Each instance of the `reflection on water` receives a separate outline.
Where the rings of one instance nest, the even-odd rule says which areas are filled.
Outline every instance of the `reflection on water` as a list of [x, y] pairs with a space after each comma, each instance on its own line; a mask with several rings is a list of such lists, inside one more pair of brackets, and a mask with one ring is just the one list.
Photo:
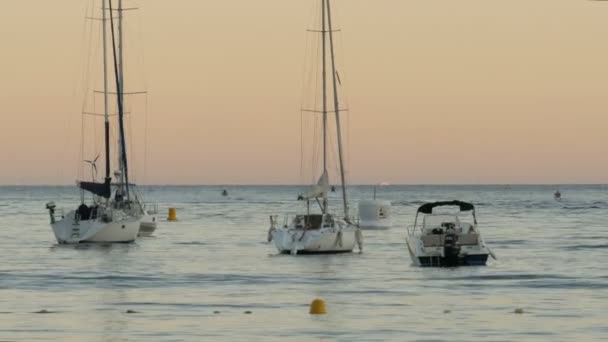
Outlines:
[[[155, 238], [143, 238], [131, 244], [85, 244], [76, 246], [56, 245], [43, 205], [50, 200], [69, 205], [79, 199], [71, 187], [0, 187], [0, 214], [3, 218], [0, 242], [0, 340], [78, 340], [97, 341], [150, 340], [239, 341], [292, 341], [309, 340], [388, 341], [421, 340], [446, 341], [527, 340], [545, 341], [600, 340], [606, 336], [605, 309], [608, 305], [608, 266], [602, 262], [606, 257], [608, 195], [602, 186], [559, 186], [564, 200], [555, 202], [551, 186], [384, 186], [377, 196], [394, 202], [395, 227], [388, 231], [365, 231], [365, 253], [333, 256], [300, 256], [278, 255], [273, 246], [265, 243], [269, 215], [296, 211], [301, 204], [293, 200], [300, 187], [228, 187], [231, 198], [222, 197], [220, 187], [156, 187], [147, 190], [151, 200], [161, 202], [161, 208], [178, 207], [178, 223], [161, 222]], [[416, 207], [427, 201], [456, 199], [477, 202], [481, 231], [499, 259], [484, 267], [449, 269], [420, 269], [412, 266], [405, 247], [405, 227], [412, 224]], [[328, 315], [308, 316], [308, 305], [317, 296], [327, 301]], [[371, 187], [354, 187], [352, 195], [353, 203], [374, 193]], [[331, 201], [339, 201], [340, 193], [331, 194]], [[525, 313], [514, 313], [519, 307]]]

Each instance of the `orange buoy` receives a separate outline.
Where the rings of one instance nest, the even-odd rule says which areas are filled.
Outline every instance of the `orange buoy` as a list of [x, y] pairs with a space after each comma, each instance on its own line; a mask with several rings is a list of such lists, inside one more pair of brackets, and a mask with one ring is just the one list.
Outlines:
[[169, 208], [168, 212], [168, 216], [167, 220], [170, 221], [177, 221], [176, 208]]
[[326, 307], [325, 302], [321, 299], [314, 299], [310, 305], [310, 309], [309, 314], [315, 315], [322, 314], [326, 314]]

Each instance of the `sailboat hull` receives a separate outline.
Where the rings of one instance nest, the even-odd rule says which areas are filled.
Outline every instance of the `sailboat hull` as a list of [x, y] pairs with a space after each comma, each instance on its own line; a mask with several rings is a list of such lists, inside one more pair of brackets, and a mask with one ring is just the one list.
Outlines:
[[78, 221], [74, 219], [75, 215], [73, 210], [61, 220], [51, 224], [54, 233], [58, 243], [63, 244], [92, 243], [125, 243], [132, 242], [137, 238], [140, 228], [140, 218], [126, 217], [124, 219], [110, 222], [104, 222], [101, 218], [93, 220], [82, 220]]
[[352, 252], [357, 245], [361, 245], [361, 235], [356, 227], [349, 225], [339, 228], [335, 227], [310, 230], [289, 228], [279, 228], [272, 231], [271, 235], [274, 242], [275, 246], [280, 253], [296, 255], [297, 254], [328, 254], [347, 253]]

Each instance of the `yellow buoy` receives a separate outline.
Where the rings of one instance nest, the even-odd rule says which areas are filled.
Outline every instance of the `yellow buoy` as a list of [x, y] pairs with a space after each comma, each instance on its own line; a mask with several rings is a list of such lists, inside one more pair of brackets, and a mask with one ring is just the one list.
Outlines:
[[321, 314], [326, 314], [326, 309], [325, 302], [321, 299], [316, 299], [314, 300], [313, 300], [310, 306], [310, 310], [309, 313], [314, 315]]
[[177, 221], [176, 208], [169, 208], [168, 215], [167, 221]]

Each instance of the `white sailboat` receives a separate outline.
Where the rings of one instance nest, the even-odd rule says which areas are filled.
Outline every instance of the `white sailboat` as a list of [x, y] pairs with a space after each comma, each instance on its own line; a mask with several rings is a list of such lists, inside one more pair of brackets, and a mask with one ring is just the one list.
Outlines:
[[[92, 169], [92, 181], [77, 181], [81, 194], [81, 204], [75, 209], [64, 215], [62, 209], [58, 213], [54, 202], [47, 203], [51, 225], [57, 241], [61, 244], [69, 244], [85, 242], [98, 242], [109, 243], [132, 242], [137, 238], [140, 228], [140, 222], [143, 214], [141, 205], [132, 190], [129, 180], [129, 174], [124, 122], [123, 89], [116, 46], [112, 0], [102, 0], [102, 7], [103, 72], [104, 86], [104, 116], [105, 176], [103, 182], [96, 182], [96, 159], [90, 162]], [[111, 41], [118, 110], [118, 124], [120, 141], [119, 146], [119, 157], [120, 179], [113, 185], [111, 175], [109, 95], [108, 85], [109, 81], [108, 72], [107, 43], [108, 21], [110, 22]], [[85, 201], [85, 191], [90, 193], [94, 196], [88, 205]], [[112, 193], [112, 185], [117, 186], [113, 197]]]
[[[340, 253], [352, 252], [357, 245], [362, 250], [362, 237], [361, 230], [353, 224], [349, 214], [341, 132], [337, 74], [335, 60], [331, 10], [330, 0], [321, 0], [321, 21], [322, 61], [322, 108], [321, 112], [323, 123], [322, 128], [323, 170], [317, 183], [306, 193], [299, 195], [298, 199], [306, 201], [306, 211], [292, 216], [286, 215], [280, 224], [278, 216], [271, 216], [271, 226], [268, 233], [268, 241], [273, 241], [279, 253], [302, 254]], [[327, 99], [327, 40], [329, 40], [329, 48], [331, 65], [334, 106], [333, 114], [335, 114], [339, 165], [342, 190], [343, 211], [340, 216], [330, 212], [328, 193], [331, 189], [329, 180], [328, 167], [328, 123], [329, 113]], [[313, 213], [311, 206], [315, 206], [315, 202], [321, 211]]]

